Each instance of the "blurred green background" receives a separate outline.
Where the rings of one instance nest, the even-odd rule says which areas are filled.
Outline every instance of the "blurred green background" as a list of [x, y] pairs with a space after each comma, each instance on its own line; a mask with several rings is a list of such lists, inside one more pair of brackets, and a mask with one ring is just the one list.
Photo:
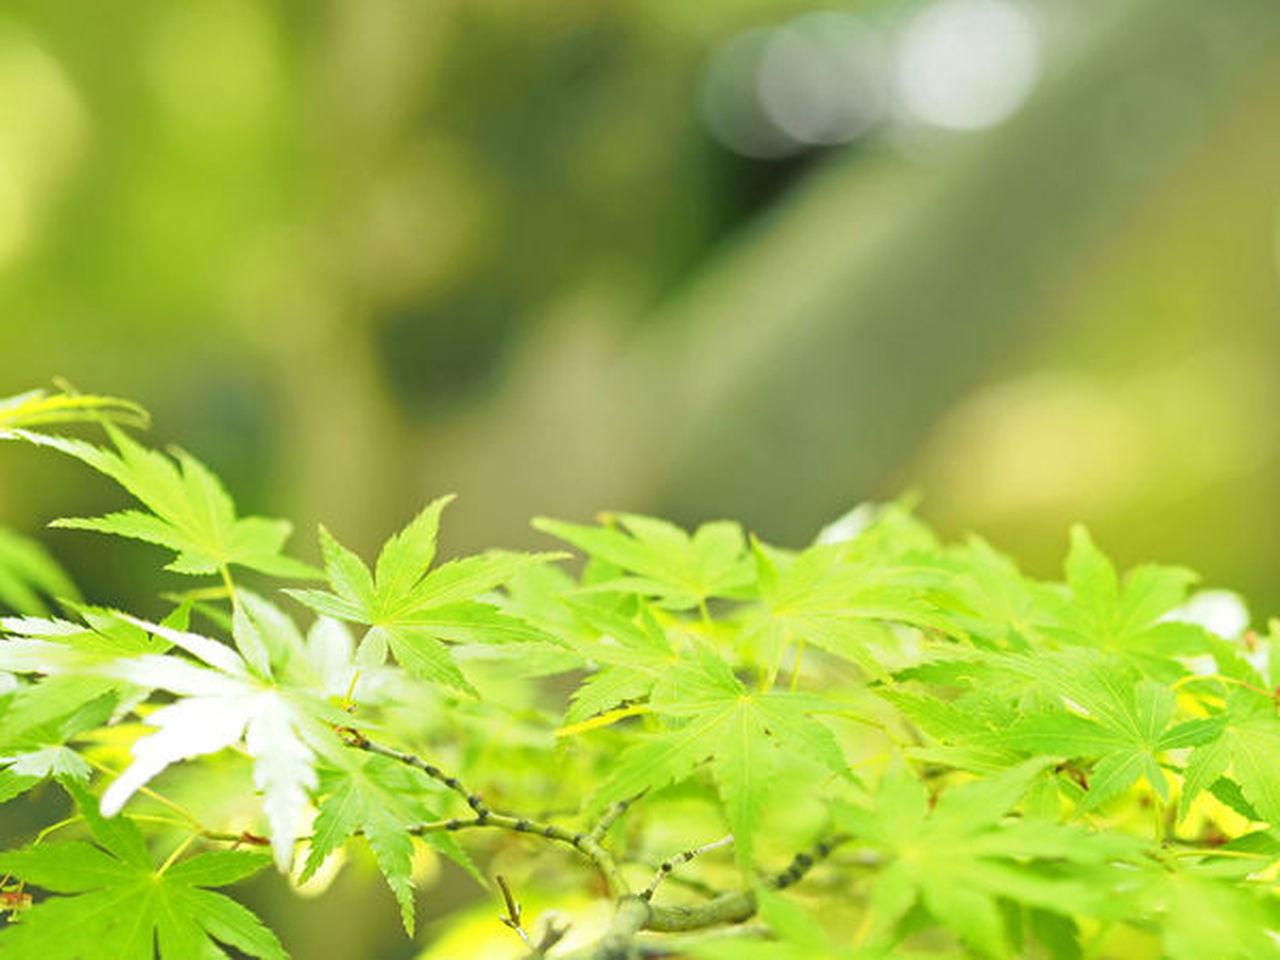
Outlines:
[[[1119, 561], [1177, 560], [1248, 594], [1259, 617], [1280, 611], [1280, 511], [1273, 477], [1280, 462], [1280, 3], [1268, 0], [950, 0], [817, 3], [806, 0], [277, 0], [128, 0], [101, 8], [57, 0], [7, 0], [0, 8], [0, 396], [66, 377], [82, 389], [134, 397], [156, 413], [155, 441], [179, 441], [224, 475], [244, 510], [291, 517], [308, 558], [318, 518], [365, 551], [433, 495], [458, 491], [443, 537], [452, 550], [536, 542], [526, 523], [535, 512], [582, 519], [605, 507], [661, 512], [683, 522], [737, 516], [767, 539], [795, 544], [858, 501], [919, 489], [923, 514], [951, 535], [975, 529], [1043, 574], [1057, 567], [1069, 521], [1084, 520]], [[52, 517], [118, 507], [117, 492], [77, 467], [15, 448], [0, 450], [0, 524], [34, 534]], [[369, 885], [357, 873], [316, 904], [270, 908], [297, 956], [403, 957], [388, 898], [375, 891], [373, 913], [335, 908]], [[93, 598], [145, 598], [156, 584], [117, 559], [135, 548], [70, 532], [40, 534]], [[154, 569], [157, 553], [137, 546], [138, 564]]]

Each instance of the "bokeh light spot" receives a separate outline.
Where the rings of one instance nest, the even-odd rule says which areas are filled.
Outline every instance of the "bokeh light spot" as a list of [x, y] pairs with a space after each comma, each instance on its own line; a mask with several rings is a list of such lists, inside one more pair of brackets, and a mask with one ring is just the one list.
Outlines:
[[702, 105], [707, 125], [716, 139], [729, 149], [741, 155], [761, 159], [781, 158], [796, 153], [802, 146], [778, 126], [769, 115], [759, 96], [759, 73], [773, 31], [755, 30], [740, 35], [729, 41], [713, 55], [704, 83]]
[[903, 108], [913, 118], [926, 124], [954, 130], [974, 130], [996, 125], [1011, 115], [1023, 102], [1033, 86], [1040, 66], [1040, 44], [1035, 23], [1025, 8], [1008, 0], [939, 0], [918, 13], [908, 25], [901, 41], [897, 74], [898, 95]]
[[798, 143], [820, 145], [848, 142], [865, 133], [883, 114], [888, 98], [888, 49], [880, 34], [853, 16], [837, 13], [821, 13], [802, 17], [771, 33], [763, 51], [759, 75], [759, 97], [770, 119], [780, 129]]

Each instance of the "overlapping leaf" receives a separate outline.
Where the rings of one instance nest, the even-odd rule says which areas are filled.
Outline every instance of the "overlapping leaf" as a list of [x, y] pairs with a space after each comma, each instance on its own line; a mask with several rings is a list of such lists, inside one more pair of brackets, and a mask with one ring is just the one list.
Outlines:
[[115, 480], [146, 507], [147, 511], [127, 510], [95, 518], [68, 518], [55, 521], [54, 526], [98, 531], [153, 543], [176, 551], [177, 557], [166, 569], [193, 575], [215, 574], [226, 567], [236, 565], [278, 576], [310, 578], [316, 574], [309, 566], [282, 554], [292, 528], [288, 521], [254, 517], [237, 517], [234, 503], [217, 477], [195, 458], [180, 450], [175, 453], [176, 461], [133, 440], [125, 431], [107, 423], [103, 424], [116, 450], [112, 451], [81, 440], [18, 432], [27, 440], [53, 448], [78, 459]]
[[[347, 756], [341, 769], [323, 770], [319, 790], [325, 795], [314, 822], [302, 879], [311, 876], [331, 854], [358, 831], [368, 844], [399, 905], [405, 929], [411, 936], [414, 928], [414, 908], [412, 874], [412, 841], [407, 826], [438, 818], [440, 807], [434, 802], [441, 787], [412, 768], [380, 756]], [[427, 834], [428, 842], [475, 874], [475, 869], [449, 834]]]
[[0, 629], [15, 635], [0, 639], [0, 669], [17, 674], [53, 674], [15, 687], [0, 702], [0, 801], [7, 800], [46, 778], [86, 780], [90, 768], [68, 744], [76, 736], [103, 724], [111, 715], [130, 686], [117, 679], [92, 673], [94, 667], [120, 658], [164, 651], [169, 644], [152, 638], [143, 630], [106, 610], [81, 607], [83, 622], [29, 617], [0, 619]]
[[929, 596], [935, 581], [934, 572], [903, 565], [896, 561], [882, 562], [852, 552], [847, 544], [818, 544], [789, 559], [755, 544], [754, 553], [762, 609], [748, 623], [748, 632], [765, 637], [765, 645], [776, 648], [788, 642], [811, 643], [858, 665], [870, 675], [884, 675], [884, 668], [877, 659], [872, 642], [880, 623], [902, 624], [950, 633], [955, 628]]
[[1063, 642], [1133, 654], [1151, 661], [1205, 653], [1209, 649], [1205, 631], [1197, 625], [1169, 618], [1185, 601], [1189, 586], [1197, 579], [1194, 573], [1182, 568], [1145, 564], [1131, 569], [1122, 582], [1113, 563], [1100, 551], [1082, 526], [1072, 528], [1070, 549], [1065, 562], [1066, 589], [1046, 592], [1042, 598], [1049, 616], [1040, 624], [1046, 633]]
[[1164, 752], [1200, 744], [1214, 735], [1213, 726], [1198, 719], [1174, 725], [1175, 695], [1169, 687], [1144, 678], [1119, 658], [1086, 650], [1067, 653], [1008, 656], [997, 661], [1004, 668], [1031, 681], [1044, 696], [1039, 706], [1028, 710], [1004, 728], [976, 739], [994, 746], [1067, 759], [1082, 758], [1093, 760], [1087, 795], [1080, 805], [1082, 813], [1123, 792], [1142, 777], [1166, 803], [1170, 796], [1168, 782], [1159, 759]]
[[0, 608], [28, 616], [40, 616], [49, 613], [48, 599], [78, 599], [79, 595], [74, 583], [40, 544], [0, 527]]
[[591, 527], [543, 518], [534, 519], [532, 526], [576, 546], [590, 556], [622, 569], [625, 574], [594, 585], [595, 589], [624, 590], [660, 600], [664, 606], [674, 609], [687, 609], [714, 597], [742, 597], [754, 578], [741, 526], [723, 520], [702, 525], [692, 535], [664, 520], [628, 513], [609, 514], [618, 526]]
[[1236, 781], [1254, 816], [1276, 827], [1280, 824], [1280, 720], [1273, 701], [1252, 691], [1240, 689], [1228, 693], [1225, 711], [1205, 721], [1212, 737], [1205, 737], [1188, 760], [1180, 810], [1184, 816], [1192, 800], [1203, 790], [1212, 788], [1221, 777], [1229, 773]]
[[148, 418], [145, 410], [133, 402], [115, 397], [35, 390], [18, 395], [0, 399], [0, 439], [11, 438], [17, 429], [90, 421], [102, 422], [108, 420], [142, 426], [146, 425]]
[[129, 618], [132, 624], [189, 654], [195, 661], [173, 655], [99, 656], [86, 659], [78, 649], [68, 658], [50, 641], [23, 637], [0, 645], [0, 654], [17, 644], [35, 661], [43, 659], [45, 672], [100, 676], [174, 694], [178, 699], [147, 715], [147, 723], [157, 730], [132, 744], [133, 762], [102, 796], [103, 812], [109, 816], [119, 811], [132, 794], [174, 762], [212, 753], [241, 742], [253, 760], [254, 783], [261, 792], [277, 862], [283, 869], [291, 864], [299, 817], [316, 782], [314, 767], [317, 752], [334, 757], [343, 749], [332, 728], [347, 721], [347, 716], [327, 701], [323, 686], [283, 683], [274, 666], [299, 658], [298, 638], [263, 612], [265, 605], [245, 598], [236, 610], [234, 635], [237, 651], [205, 636]]
[[688, 778], [699, 764], [708, 761], [730, 828], [734, 831], [736, 853], [744, 866], [750, 863], [761, 813], [780, 775], [779, 750], [812, 762], [816, 781], [848, 773], [841, 750], [830, 730], [812, 716], [814, 712], [830, 708], [830, 704], [812, 696], [779, 692], [749, 693], [723, 661], [708, 651], [698, 650], [696, 660], [672, 668], [653, 686], [649, 709], [674, 721], [672, 729], [645, 739], [621, 753], [595, 799], [597, 805]]
[[656, 685], [680, 660], [665, 632], [648, 610], [642, 611], [639, 623], [607, 610], [589, 604], [575, 604], [572, 608], [579, 619], [599, 632], [600, 636], [592, 642], [578, 645], [581, 652], [603, 666], [583, 681], [573, 695], [566, 722], [576, 724], [595, 714], [624, 702], [648, 696]]
[[554, 642], [550, 635], [480, 599], [531, 565], [547, 562], [558, 555], [496, 551], [452, 561], [431, 569], [435, 556], [440, 514], [452, 497], [442, 497], [431, 503], [408, 526], [387, 541], [379, 555], [374, 571], [324, 529], [320, 531], [325, 560], [325, 572], [333, 592], [290, 590], [290, 595], [322, 614], [369, 627], [357, 656], [363, 664], [382, 664], [389, 648], [401, 666], [419, 678], [470, 691], [470, 686], [442, 641], [492, 643], [531, 641], [542, 643]]
[[45, 779], [88, 781], [90, 767], [68, 743], [77, 735], [102, 725], [110, 716], [118, 701], [98, 678], [74, 677], [53, 677], [21, 688], [0, 706], [0, 802], [4, 802], [30, 789]]
[[96, 845], [77, 841], [36, 845], [0, 854], [0, 871], [56, 894], [25, 912], [21, 922], [0, 927], [0, 956], [48, 960], [100, 960], [108, 957], [120, 960], [210, 960], [229, 957], [224, 946], [262, 960], [288, 960], [277, 938], [249, 911], [229, 897], [209, 890], [239, 881], [261, 870], [270, 861], [260, 854], [230, 850], [201, 853], [158, 867], [148, 854], [137, 826], [126, 816], [108, 822], [97, 815], [93, 798], [81, 792], [78, 797]]
[[867, 940], [873, 944], [892, 944], [899, 926], [917, 902], [980, 956], [1011, 957], [1013, 940], [1000, 906], [1002, 898], [1065, 916], [1113, 916], [1124, 910], [1122, 891], [1133, 874], [1109, 866], [1116, 861], [1140, 862], [1141, 843], [1118, 834], [1092, 834], [1040, 820], [1006, 818], [1044, 764], [1034, 760], [990, 778], [949, 788], [933, 802], [918, 779], [903, 764], [894, 764], [886, 771], [871, 806], [839, 805], [836, 819], [859, 843], [883, 851], [889, 861], [878, 873], [868, 907]]

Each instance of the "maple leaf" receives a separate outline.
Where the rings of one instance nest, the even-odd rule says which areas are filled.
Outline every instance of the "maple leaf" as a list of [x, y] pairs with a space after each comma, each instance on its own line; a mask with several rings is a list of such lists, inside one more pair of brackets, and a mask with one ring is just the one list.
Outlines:
[[951, 613], [969, 635], [998, 649], [1027, 650], [1040, 639], [1038, 622], [1043, 618], [1043, 598], [1035, 583], [1023, 576], [1014, 563], [981, 538], [971, 537], [964, 546], [952, 554], [953, 574], [949, 579], [949, 591], [958, 608]]
[[38, 616], [46, 614], [49, 608], [45, 598], [76, 600], [79, 596], [78, 590], [68, 576], [39, 543], [0, 527], [0, 605], [20, 614]]
[[216, 476], [203, 463], [181, 450], [174, 451], [175, 460], [135, 442], [127, 433], [108, 422], [103, 424], [115, 447], [115, 452], [78, 439], [15, 431], [15, 435], [72, 456], [115, 480], [145, 506], [148, 511], [126, 510], [95, 518], [65, 518], [54, 521], [53, 526], [97, 531], [150, 542], [174, 550], [178, 557], [165, 568], [183, 574], [208, 575], [236, 565], [281, 577], [313, 578], [318, 574], [310, 567], [281, 553], [292, 527], [287, 521], [257, 517], [237, 517], [234, 503]]
[[1171, 688], [1142, 677], [1121, 659], [1086, 650], [1053, 654], [1011, 655], [997, 661], [1006, 669], [1032, 680], [1048, 695], [1042, 709], [1032, 709], [1001, 729], [974, 739], [981, 744], [1057, 757], [1094, 759], [1087, 796], [1078, 808], [1083, 813], [1122, 792], [1143, 776], [1165, 803], [1170, 799], [1169, 786], [1158, 756], [1164, 752], [1202, 743], [1214, 735], [1213, 726], [1200, 719], [1174, 725], [1175, 695]]
[[19, 673], [55, 673], [32, 683], [16, 684], [0, 704], [0, 803], [48, 778], [87, 781], [90, 768], [68, 744], [78, 734], [103, 725], [117, 708], [130, 686], [116, 679], [76, 671], [127, 656], [166, 650], [169, 644], [152, 638], [143, 630], [108, 611], [83, 606], [78, 609], [85, 622], [30, 617], [0, 619], [0, 630], [16, 634], [0, 641], [0, 668]]
[[1203, 721], [1211, 734], [1191, 754], [1187, 763], [1179, 813], [1186, 815], [1194, 798], [1205, 789], [1212, 789], [1221, 777], [1229, 773], [1239, 785], [1240, 792], [1251, 808], [1252, 819], [1260, 819], [1275, 827], [1280, 825], [1280, 718], [1271, 699], [1249, 690], [1237, 689], [1227, 694], [1225, 711]]
[[1224, 960], [1250, 960], [1280, 956], [1274, 932], [1280, 920], [1273, 898], [1262, 891], [1256, 893], [1246, 884], [1235, 885], [1223, 881], [1242, 880], [1247, 874], [1265, 869], [1267, 858], [1225, 861], [1209, 856], [1203, 862], [1154, 878], [1142, 891], [1142, 906], [1147, 918], [1159, 921], [1162, 955], [1173, 960], [1202, 960], [1207, 957]]
[[624, 570], [631, 575], [611, 577], [586, 589], [595, 590], [621, 590], [659, 599], [670, 609], [687, 609], [714, 597], [741, 598], [754, 578], [741, 526], [724, 520], [703, 524], [691, 535], [665, 520], [629, 513], [619, 513], [606, 515], [608, 521], [616, 520], [621, 530], [609, 526], [593, 527], [537, 517], [531, 522], [534, 528], [572, 544], [592, 557]]
[[435, 556], [440, 513], [453, 497], [445, 496], [430, 503], [412, 522], [386, 542], [372, 571], [357, 555], [340, 544], [325, 528], [320, 529], [326, 574], [333, 592], [300, 589], [285, 592], [322, 615], [369, 626], [356, 657], [362, 665], [381, 665], [389, 649], [401, 666], [417, 677], [475, 693], [442, 641], [492, 643], [531, 642], [560, 644], [553, 636], [479, 599], [529, 567], [560, 557], [555, 554], [530, 554], [496, 551], [452, 561], [431, 569]]
[[[1076, 525], [1071, 530], [1071, 544], [1065, 563], [1066, 584], [1064, 589], [1049, 588], [1041, 591], [1042, 615], [1038, 627], [1049, 637], [1065, 643], [1086, 645], [1131, 654], [1156, 672], [1168, 672], [1167, 661], [1173, 656], [1191, 656], [1209, 651], [1207, 632], [1198, 625], [1169, 618], [1184, 604], [1189, 587], [1198, 577], [1184, 568], [1146, 564], [1135, 567], [1121, 580], [1114, 565], [1097, 547], [1083, 526]], [[1173, 672], [1179, 675], [1186, 671], [1175, 667]]]
[[264, 795], [263, 805], [269, 824], [277, 863], [285, 870], [292, 861], [298, 819], [316, 782], [314, 767], [316, 753], [336, 758], [343, 749], [332, 727], [348, 722], [349, 716], [329, 703], [319, 679], [309, 684], [285, 682], [285, 672], [278, 677], [276, 665], [295, 662], [305, 653], [295, 633], [281, 626], [286, 617], [246, 591], [235, 609], [233, 625], [234, 650], [208, 637], [116, 613], [117, 617], [189, 654], [195, 661], [172, 655], [109, 656], [86, 659], [80, 655], [67, 658], [59, 644], [25, 637], [0, 645], [0, 656], [12, 645], [21, 643], [28, 657], [44, 661], [45, 672], [87, 673], [175, 694], [179, 698], [147, 715], [145, 722], [156, 730], [132, 744], [133, 761], [102, 797], [103, 814], [117, 814], [131, 795], [174, 762], [208, 754], [242, 742], [253, 761], [253, 780]]
[[748, 622], [746, 634], [762, 637], [768, 646], [777, 649], [789, 641], [811, 643], [855, 664], [871, 675], [884, 676], [885, 671], [873, 652], [871, 640], [884, 622], [952, 632], [955, 628], [931, 599], [937, 573], [917, 567], [872, 559], [853, 543], [817, 544], [790, 558], [757, 542], [752, 543], [762, 607]]
[[[322, 770], [319, 790], [324, 795], [313, 824], [308, 853], [301, 878], [303, 882], [319, 868], [327, 857], [358, 831], [370, 847], [379, 868], [398, 901], [405, 930], [412, 935], [415, 926], [412, 875], [412, 839], [407, 829], [409, 825], [439, 818], [439, 808], [429, 799], [440, 792], [441, 786], [422, 773], [386, 757], [347, 754], [341, 769]], [[432, 833], [425, 836], [427, 842], [479, 878], [475, 868], [449, 834]]]
[[834, 809], [837, 822], [859, 842], [884, 852], [889, 860], [879, 873], [870, 897], [867, 933], [872, 944], [887, 944], [916, 902], [979, 954], [990, 957], [1011, 956], [1010, 934], [998, 902], [1003, 899], [1064, 915], [1114, 916], [1123, 911], [1124, 899], [1119, 892], [1131, 876], [1130, 870], [1111, 866], [1113, 862], [1139, 863], [1143, 844], [1126, 836], [1094, 834], [1040, 820], [1005, 818], [1046, 763], [1036, 759], [990, 778], [948, 788], [933, 804], [920, 781], [900, 762], [893, 763], [882, 777], [872, 807], [839, 802]]
[[785, 751], [812, 761], [815, 781], [848, 774], [844, 757], [831, 731], [811, 715], [815, 712], [832, 709], [829, 702], [810, 695], [781, 692], [749, 693], [720, 657], [698, 647], [695, 661], [672, 667], [653, 688], [648, 704], [652, 711], [679, 723], [671, 730], [648, 738], [624, 751], [614, 763], [612, 773], [594, 797], [595, 807], [688, 778], [699, 764], [708, 760], [727, 819], [735, 838], [735, 850], [743, 868], [750, 863], [760, 815], [779, 776], [778, 752]]
[[654, 686], [680, 659], [664, 631], [648, 609], [641, 610], [639, 623], [606, 609], [586, 603], [570, 603], [575, 617], [600, 632], [589, 641], [574, 644], [583, 655], [604, 666], [586, 678], [573, 694], [565, 722], [571, 725], [579, 724], [589, 717], [624, 701], [642, 698], [651, 693]]
[[99, 960], [105, 956], [125, 960], [185, 960], [228, 957], [223, 945], [262, 960], [287, 960], [287, 954], [275, 936], [249, 911], [229, 897], [207, 889], [232, 884], [256, 873], [270, 861], [263, 854], [234, 850], [204, 852], [157, 867], [149, 856], [134, 821], [124, 816], [108, 822], [97, 814], [95, 799], [81, 789], [73, 790], [96, 843], [74, 842], [35, 844], [24, 849], [0, 853], [0, 871], [56, 894], [25, 911], [21, 921], [0, 928], [0, 955], [45, 960]]
[[78, 394], [66, 391], [52, 394], [44, 390], [35, 390], [0, 400], [0, 439], [14, 438], [20, 428], [66, 423], [93, 421], [102, 422], [109, 420], [141, 426], [145, 426], [149, 419], [145, 410], [132, 401], [107, 396]]
[[91, 772], [87, 763], [68, 744], [76, 735], [100, 726], [110, 717], [117, 703], [116, 699], [97, 678], [56, 677], [22, 687], [0, 709], [0, 803], [9, 800], [46, 779], [88, 781]]

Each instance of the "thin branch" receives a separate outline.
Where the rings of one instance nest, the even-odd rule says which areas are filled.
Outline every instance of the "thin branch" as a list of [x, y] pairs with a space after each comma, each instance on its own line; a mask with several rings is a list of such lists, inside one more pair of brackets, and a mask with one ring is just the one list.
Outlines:
[[640, 897], [647, 902], [651, 900], [657, 889], [673, 870], [678, 866], [691, 861], [701, 855], [710, 851], [724, 847], [733, 842], [734, 836], [730, 834], [716, 841], [684, 851], [666, 860], [660, 865], [648, 887], [640, 893]]
[[350, 747], [386, 757], [419, 770], [464, 798], [478, 816], [491, 812], [480, 795], [471, 791], [457, 778], [446, 773], [434, 765], [413, 754], [382, 745], [371, 740], [354, 728], [344, 727], [339, 730], [346, 744]]
[[420, 835], [438, 832], [451, 832], [479, 828], [493, 828], [537, 836], [573, 847], [593, 863], [604, 879], [610, 896], [617, 898], [629, 895], [631, 890], [620, 872], [611, 854], [586, 833], [576, 832], [554, 824], [492, 812], [486, 809], [478, 812], [474, 818], [441, 820], [417, 824], [408, 828], [409, 834]]
[[596, 841], [601, 840], [617, 820], [626, 813], [631, 806], [644, 796], [645, 790], [631, 797], [615, 802], [609, 806], [595, 826], [588, 833], [588, 837]]

